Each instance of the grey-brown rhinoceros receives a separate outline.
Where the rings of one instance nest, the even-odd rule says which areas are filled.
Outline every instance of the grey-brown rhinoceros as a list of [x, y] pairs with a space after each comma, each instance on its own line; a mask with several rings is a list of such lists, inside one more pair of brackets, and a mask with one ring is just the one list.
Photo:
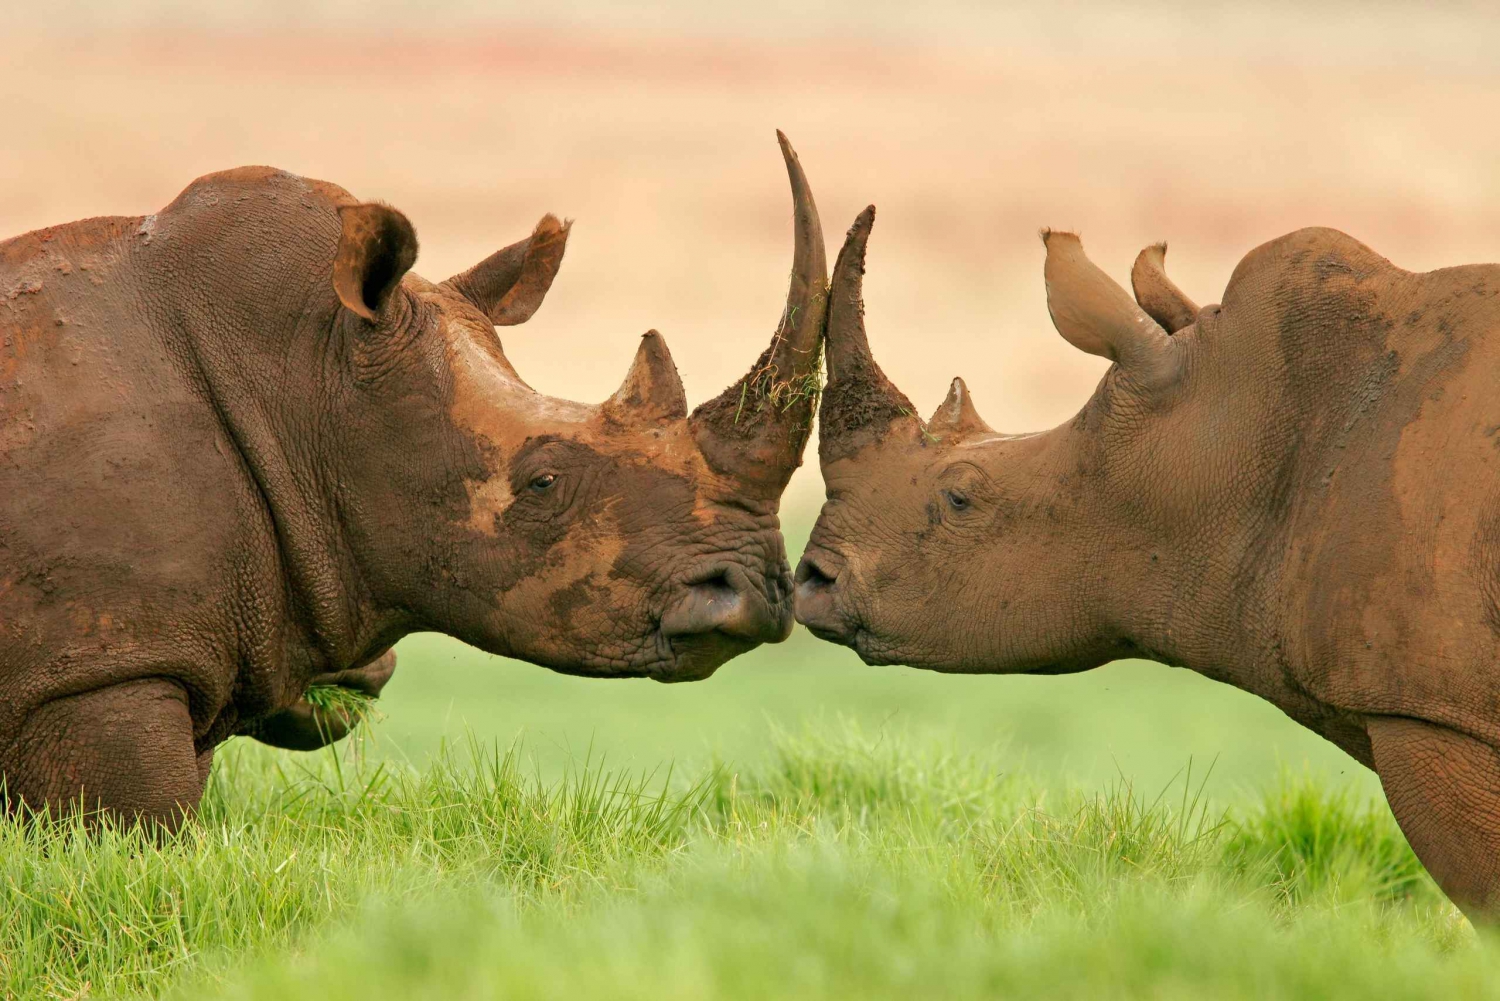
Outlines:
[[1038, 434], [998, 435], [979, 418], [960, 379], [930, 421], [923, 423], [871, 357], [861, 315], [862, 266], [873, 210], [855, 223], [833, 272], [826, 346], [830, 375], [820, 412], [821, 462], [828, 498], [798, 570], [797, 617], [821, 637], [852, 646], [865, 660], [956, 672], [1072, 672], [1131, 655], [1183, 666], [1259, 695], [1377, 771], [1410, 845], [1450, 897], [1475, 915], [1500, 912], [1500, 379], [1500, 266], [1475, 265], [1420, 274], [1403, 271], [1341, 232], [1301, 230], [1253, 250], [1234, 271], [1220, 305], [1199, 309], [1164, 276], [1162, 245], [1144, 250], [1132, 274], [1138, 302], [1091, 264], [1073, 234], [1045, 233], [1047, 298], [1055, 327], [1071, 344], [1115, 362], [1080, 413], [1062, 426]]
[[156, 216], [85, 220], [0, 242], [0, 763], [10, 807], [57, 808], [73, 803], [172, 825], [199, 800], [214, 747], [232, 734], [251, 734], [288, 747], [324, 740], [302, 695], [313, 681], [377, 691], [391, 669], [390, 645], [412, 630], [442, 631], [484, 649], [579, 675], [698, 680], [738, 653], [786, 638], [792, 625], [791, 580], [777, 518], [780, 494], [802, 455], [816, 395], [827, 279], [821, 232], [803, 171], [782, 137], [795, 203], [795, 254], [788, 300], [770, 346], [745, 378], [689, 415], [678, 375], [659, 334], [647, 333], [621, 389], [598, 407], [547, 397], [529, 388], [508, 362], [493, 328], [527, 320], [542, 301], [562, 257], [569, 228], [547, 215], [530, 236], [439, 285], [410, 274], [418, 243], [408, 219], [387, 205], [359, 202], [338, 186], [260, 167], [202, 177]]

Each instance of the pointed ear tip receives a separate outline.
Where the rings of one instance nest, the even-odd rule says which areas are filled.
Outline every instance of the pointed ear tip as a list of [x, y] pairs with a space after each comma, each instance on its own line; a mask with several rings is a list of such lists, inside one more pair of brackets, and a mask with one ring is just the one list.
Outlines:
[[1148, 245], [1141, 250], [1137, 257], [1137, 265], [1152, 264], [1159, 264], [1163, 262], [1167, 251], [1167, 241], [1160, 241]]

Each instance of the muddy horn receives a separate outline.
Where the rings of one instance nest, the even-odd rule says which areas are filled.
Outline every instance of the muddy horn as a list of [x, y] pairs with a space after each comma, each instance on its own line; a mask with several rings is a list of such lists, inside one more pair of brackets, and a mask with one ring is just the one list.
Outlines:
[[820, 458], [825, 462], [852, 454], [869, 441], [882, 436], [893, 421], [903, 419], [917, 423], [910, 401], [887, 379], [871, 353], [864, 326], [862, 288], [866, 247], [876, 211], [873, 204], [862, 212], [851, 227], [836, 262], [829, 292], [829, 313], [826, 346], [829, 374], [820, 409]]
[[726, 389], [720, 396], [699, 406], [690, 417], [700, 449], [713, 467], [778, 496], [801, 461], [819, 391], [820, 355], [827, 308], [827, 268], [823, 237], [815, 203], [800, 163], [784, 134], [777, 133], [790, 180], [794, 204], [794, 257], [787, 302], [770, 345], [746, 376]]

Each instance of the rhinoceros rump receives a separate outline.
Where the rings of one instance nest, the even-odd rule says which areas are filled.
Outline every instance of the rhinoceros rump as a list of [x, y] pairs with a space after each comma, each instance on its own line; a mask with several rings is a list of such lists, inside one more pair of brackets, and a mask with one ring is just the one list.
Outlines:
[[829, 496], [798, 569], [797, 617], [823, 638], [852, 646], [865, 660], [956, 672], [1071, 672], [1130, 655], [1187, 667], [1259, 695], [1378, 772], [1396, 816], [1417, 854], [1451, 898], [1477, 916], [1500, 912], [1500, 395], [1500, 266], [1480, 265], [1416, 274], [1400, 270], [1348, 236], [1325, 228], [1299, 231], [1253, 250], [1234, 271], [1221, 305], [1199, 310], [1162, 272], [1164, 246], [1146, 248], [1133, 272], [1136, 300], [1088, 262], [1075, 235], [1045, 232], [1047, 301], [1056, 329], [1073, 345], [1115, 361], [1077, 418], [1039, 435], [997, 435], [979, 418], [961, 379], [925, 425], [873, 361], [860, 315], [863, 262], [873, 211], [855, 224], [833, 272], [827, 340], [829, 379], [821, 407], [821, 462]]
[[214, 746], [235, 733], [290, 747], [312, 747], [343, 733], [299, 699], [312, 682], [378, 692], [394, 665], [390, 645], [412, 630], [443, 631], [482, 648], [578, 675], [702, 679], [731, 657], [791, 631], [791, 581], [777, 519], [779, 498], [809, 435], [824, 321], [826, 269], [816, 210], [796, 156], [781, 138], [795, 203], [795, 257], [789, 297], [771, 344], [747, 377], [689, 416], [681, 383], [661, 336], [647, 333], [620, 391], [597, 407], [551, 398], [531, 390], [507, 361], [493, 328], [525, 321], [541, 303], [562, 258], [569, 227], [548, 215], [531, 236], [440, 285], [409, 274], [418, 246], [407, 218], [386, 205], [358, 202], [340, 187], [261, 167], [202, 177], [157, 216], [82, 221], [0, 242], [0, 763], [10, 808], [54, 809], [73, 803], [171, 824], [198, 801]]

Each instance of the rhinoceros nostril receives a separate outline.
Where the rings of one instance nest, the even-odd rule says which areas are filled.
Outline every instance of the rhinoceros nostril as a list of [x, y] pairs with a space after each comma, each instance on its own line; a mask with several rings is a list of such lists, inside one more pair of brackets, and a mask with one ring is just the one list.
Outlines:
[[837, 571], [831, 572], [827, 569], [813, 557], [805, 555], [799, 562], [796, 573], [796, 583], [798, 590], [809, 589], [820, 589], [830, 587], [836, 583]]
[[707, 600], [712, 601], [716, 600], [731, 601], [736, 597], [736, 590], [729, 577], [727, 571], [719, 571], [692, 582], [687, 585], [690, 590], [700, 593]]

